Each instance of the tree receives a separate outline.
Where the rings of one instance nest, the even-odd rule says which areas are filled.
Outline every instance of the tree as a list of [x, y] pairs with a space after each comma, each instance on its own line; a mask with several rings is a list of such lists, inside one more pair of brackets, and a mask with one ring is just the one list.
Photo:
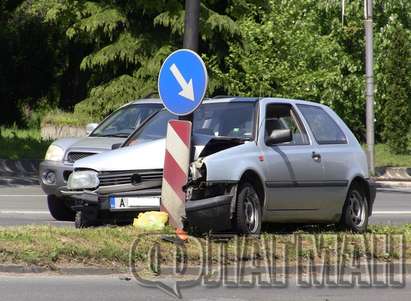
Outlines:
[[392, 152], [399, 154], [409, 153], [408, 147], [409, 139], [407, 135], [410, 129], [411, 115], [411, 81], [411, 32], [405, 29], [396, 16], [391, 16], [389, 22], [383, 29], [379, 37], [377, 62], [378, 70], [377, 80], [378, 84], [377, 88], [378, 118], [382, 119], [382, 126], [383, 130], [382, 134], [383, 138], [388, 144]]
[[[98, 119], [104, 116], [125, 102], [144, 96], [149, 93], [156, 91], [157, 76], [162, 62], [171, 51], [181, 47], [184, 24], [184, 0], [159, 1], [146, 0], [136, 1], [84, 1], [34, 0], [30, 10], [35, 14], [43, 16], [45, 22], [62, 26], [65, 30], [67, 40], [76, 43], [86, 49], [80, 65], [81, 70], [90, 74], [90, 78], [88, 82], [89, 92], [88, 97], [74, 107], [76, 112], [86, 113]], [[227, 13], [231, 12], [234, 16], [246, 11], [246, 2], [238, 1], [240, 5], [235, 9], [230, 5], [211, 0], [202, 2], [200, 23], [201, 33], [200, 52], [206, 53], [203, 58], [218, 70], [228, 49], [228, 41], [234, 42], [240, 35], [237, 25]], [[221, 88], [221, 84], [212, 77], [209, 85], [211, 94], [216, 89]]]

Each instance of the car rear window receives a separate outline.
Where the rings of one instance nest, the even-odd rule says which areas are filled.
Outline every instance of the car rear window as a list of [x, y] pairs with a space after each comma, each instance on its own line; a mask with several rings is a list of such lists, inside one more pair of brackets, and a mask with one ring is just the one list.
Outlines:
[[318, 144], [346, 144], [347, 142], [346, 136], [337, 124], [327, 112], [320, 107], [309, 105], [303, 105], [299, 104], [301, 105], [297, 105], [302, 114], [306, 120]]

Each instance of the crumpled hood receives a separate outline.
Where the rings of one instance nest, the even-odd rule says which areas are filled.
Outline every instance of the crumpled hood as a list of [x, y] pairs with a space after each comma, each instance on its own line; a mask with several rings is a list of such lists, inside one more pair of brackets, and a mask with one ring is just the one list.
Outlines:
[[125, 141], [126, 138], [112, 137], [84, 137], [79, 139], [70, 146], [70, 148], [83, 149], [97, 149], [106, 150], [111, 149], [112, 145], [117, 143], [121, 143]]
[[162, 169], [164, 164], [165, 148], [165, 139], [153, 140], [155, 141], [144, 142], [134, 145], [95, 155], [79, 160], [74, 163], [74, 169], [92, 169], [100, 172], [105, 171], [137, 170], [152, 169]]

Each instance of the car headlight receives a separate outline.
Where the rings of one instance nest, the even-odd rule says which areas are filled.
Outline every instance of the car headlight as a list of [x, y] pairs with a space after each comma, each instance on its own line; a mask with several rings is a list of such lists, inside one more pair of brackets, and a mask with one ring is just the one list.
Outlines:
[[64, 156], [64, 151], [61, 147], [51, 144], [53, 145], [50, 145], [47, 151], [45, 156], [45, 160], [56, 161], [62, 161]]
[[99, 181], [97, 172], [90, 170], [86, 170], [84, 171], [76, 171], [70, 174], [67, 184], [67, 188], [70, 190], [89, 189], [93, 189], [98, 187], [99, 185]]

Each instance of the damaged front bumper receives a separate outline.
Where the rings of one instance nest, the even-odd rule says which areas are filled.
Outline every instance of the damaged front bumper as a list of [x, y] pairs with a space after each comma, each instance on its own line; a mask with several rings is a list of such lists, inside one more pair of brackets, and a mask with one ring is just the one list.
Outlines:
[[[188, 226], [200, 232], [215, 231], [223, 231], [231, 229], [232, 225], [231, 221], [234, 210], [233, 204], [235, 204], [236, 186], [232, 184], [223, 191], [219, 189], [220, 194], [203, 195], [194, 199], [189, 199], [186, 203], [186, 217], [185, 221]], [[91, 205], [97, 205], [100, 210], [117, 211], [110, 207], [110, 195], [102, 195], [95, 191], [89, 191], [85, 190], [79, 191], [71, 191], [67, 189], [62, 190], [63, 195], [71, 197], [75, 199]], [[152, 189], [154, 190], [136, 191], [132, 191], [114, 195], [117, 197], [128, 197], [161, 196], [161, 189]], [[127, 208], [122, 208], [121, 211], [138, 211], [159, 210], [159, 208], [153, 208], [129, 207]]]
[[222, 195], [209, 198], [197, 200], [190, 200], [186, 202], [186, 212], [187, 222], [190, 227], [194, 227], [196, 230], [204, 232], [212, 230], [215, 231], [221, 231], [231, 229], [231, 207], [233, 196], [231, 195]]

